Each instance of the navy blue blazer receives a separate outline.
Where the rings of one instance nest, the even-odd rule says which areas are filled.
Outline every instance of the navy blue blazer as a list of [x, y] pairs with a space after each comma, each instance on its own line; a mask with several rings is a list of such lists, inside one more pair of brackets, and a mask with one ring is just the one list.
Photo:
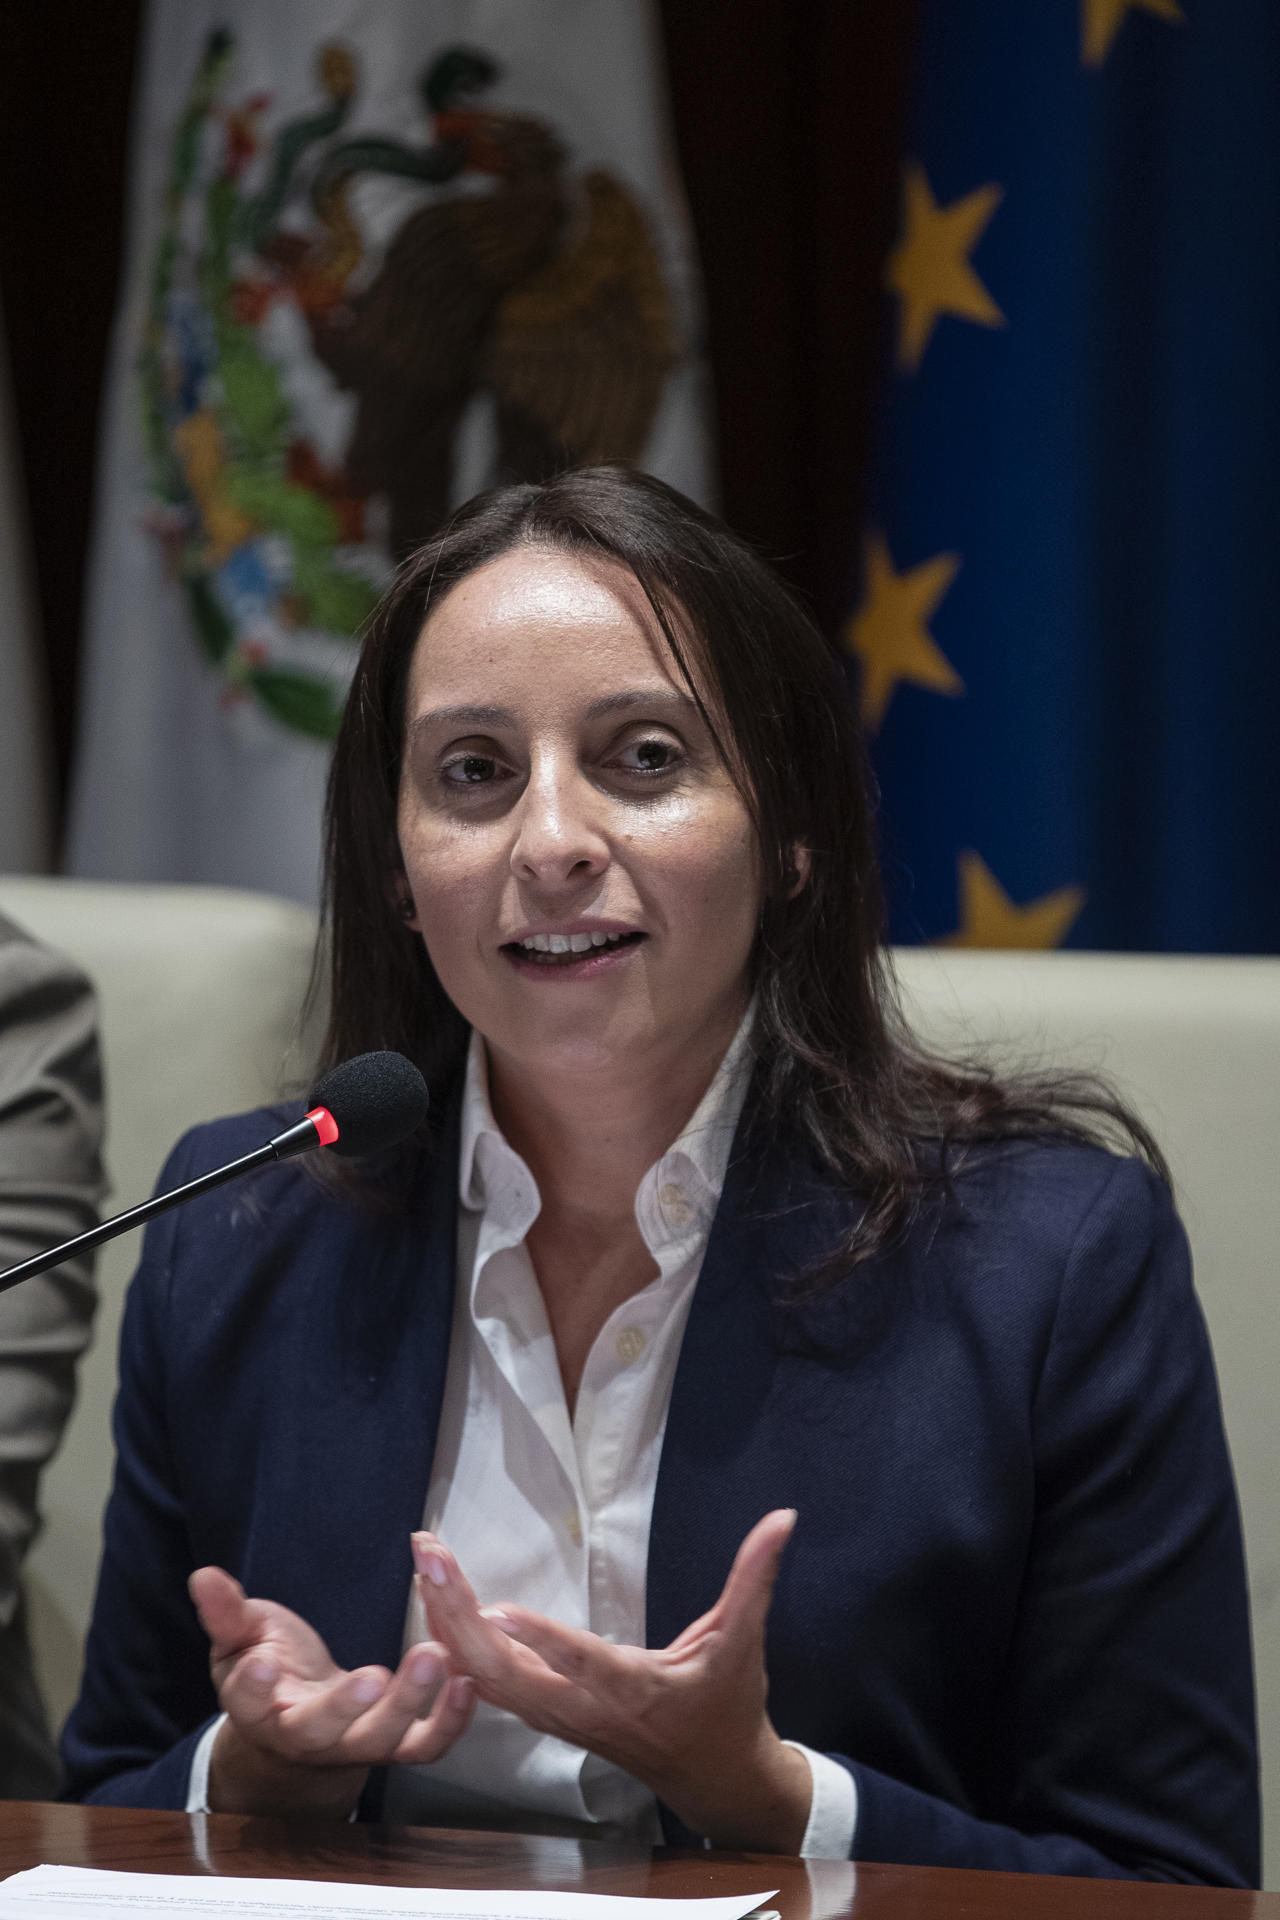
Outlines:
[[[859, 1204], [800, 1152], [775, 1141], [767, 1151], [736, 1148], [680, 1351], [653, 1510], [647, 1578], [648, 1643], [664, 1645], [715, 1599], [743, 1534], [772, 1507], [799, 1509], [768, 1622], [769, 1710], [780, 1733], [832, 1754], [857, 1780], [859, 1859], [1257, 1885], [1259, 1837], [1251, 1659], [1241, 1534], [1212, 1365], [1181, 1230], [1164, 1187], [1137, 1162], [1063, 1143], [1009, 1143], [973, 1152], [951, 1202], [809, 1309], [779, 1305], [784, 1284], [852, 1222]], [[182, 1807], [195, 1740], [216, 1709], [204, 1639], [185, 1591], [190, 1570], [211, 1561], [313, 1622], [340, 1664], [398, 1663], [410, 1570], [409, 1533], [421, 1524], [441, 1403], [450, 1328], [456, 1213], [456, 1136], [425, 1172], [413, 1203], [391, 1214], [356, 1210], [292, 1162], [170, 1214], [150, 1228], [122, 1330], [117, 1466], [82, 1691], [63, 1737], [71, 1796], [119, 1805]], [[168, 1186], [253, 1147], [281, 1124], [261, 1113], [203, 1127], [179, 1144], [161, 1179]]]

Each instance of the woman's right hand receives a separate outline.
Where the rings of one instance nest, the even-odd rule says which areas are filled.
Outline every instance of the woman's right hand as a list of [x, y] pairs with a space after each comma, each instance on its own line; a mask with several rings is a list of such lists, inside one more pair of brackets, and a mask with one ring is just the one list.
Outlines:
[[354, 1810], [371, 1766], [425, 1763], [441, 1758], [470, 1722], [476, 1696], [470, 1680], [451, 1675], [446, 1651], [434, 1642], [409, 1648], [394, 1675], [377, 1665], [346, 1671], [337, 1666], [319, 1635], [295, 1613], [277, 1603], [248, 1598], [239, 1583], [220, 1567], [204, 1567], [192, 1575], [188, 1588], [211, 1645], [211, 1674], [226, 1718], [214, 1741], [207, 1802], [211, 1811], [250, 1813], [328, 1813], [345, 1818]]

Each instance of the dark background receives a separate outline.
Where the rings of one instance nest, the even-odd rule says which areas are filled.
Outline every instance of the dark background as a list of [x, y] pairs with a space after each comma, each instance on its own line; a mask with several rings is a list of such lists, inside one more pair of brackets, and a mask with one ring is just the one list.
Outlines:
[[[778, 561], [833, 635], [846, 616], [881, 352], [881, 269], [896, 226], [900, 156], [916, 5], [906, 0], [661, 0], [676, 138], [704, 273], [709, 352], [715, 386], [722, 509], [729, 521]], [[0, 32], [0, 281], [27, 488], [61, 792], [65, 785], [74, 732], [80, 626], [101, 386], [121, 264], [129, 118], [142, 0], [60, 0], [44, 6], [10, 2]]]

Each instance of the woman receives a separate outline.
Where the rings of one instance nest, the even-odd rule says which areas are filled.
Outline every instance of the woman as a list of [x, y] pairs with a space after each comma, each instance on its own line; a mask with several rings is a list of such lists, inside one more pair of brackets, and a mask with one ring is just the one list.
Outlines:
[[[83, 1689], [64, 1743], [74, 1791], [96, 1800], [616, 1831], [897, 1861], [1249, 1883], [1257, 1879], [1255, 1752], [1242, 1548], [1210, 1359], [1158, 1154], [1115, 1100], [1072, 1081], [1009, 1084], [926, 1057], [896, 1019], [885, 959], [862, 754], [839, 676], [820, 637], [765, 566], [714, 521], [650, 478], [598, 469], [476, 500], [400, 572], [365, 645], [333, 763], [327, 889], [333, 999], [325, 1062], [388, 1045], [420, 1061], [434, 1093], [431, 1136], [347, 1185], [277, 1168], [246, 1199], [214, 1195], [153, 1228], [125, 1321], [116, 1485]], [[257, 1142], [261, 1115], [198, 1131], [165, 1180]], [[1118, 1126], [1151, 1164], [1105, 1150]]]

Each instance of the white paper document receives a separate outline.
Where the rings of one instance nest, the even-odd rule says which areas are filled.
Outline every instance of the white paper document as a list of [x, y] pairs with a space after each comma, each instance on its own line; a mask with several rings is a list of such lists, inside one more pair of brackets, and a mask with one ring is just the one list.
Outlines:
[[390, 1914], [418, 1916], [418, 1920], [738, 1920], [772, 1897], [773, 1890], [738, 1896], [703, 1898], [654, 1898], [537, 1891], [479, 1891], [299, 1880], [151, 1874], [44, 1865], [15, 1874], [0, 1885], [0, 1920], [102, 1920], [105, 1915], [205, 1915], [217, 1920], [376, 1920]]

